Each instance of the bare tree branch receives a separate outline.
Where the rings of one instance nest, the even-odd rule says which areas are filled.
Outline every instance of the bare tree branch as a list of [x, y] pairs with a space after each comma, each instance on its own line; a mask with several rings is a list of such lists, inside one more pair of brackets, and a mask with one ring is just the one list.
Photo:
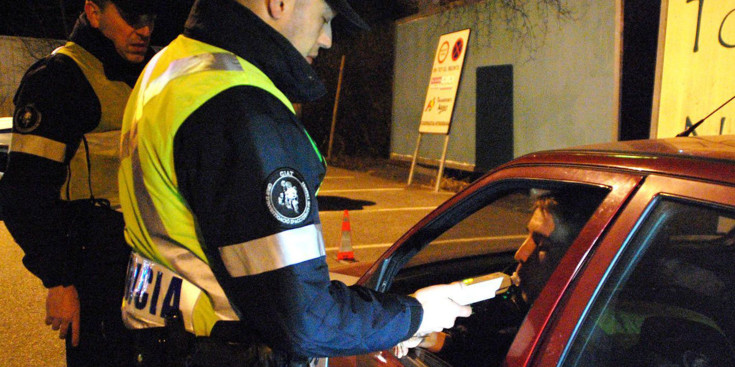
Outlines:
[[477, 41], [486, 46], [491, 42], [491, 33], [493, 29], [493, 22], [496, 22], [512, 35], [514, 41], [529, 53], [529, 58], [533, 59], [533, 54], [545, 43], [545, 35], [548, 31], [550, 19], [569, 20], [573, 19], [574, 13], [565, 0], [462, 0], [458, 1], [438, 0], [427, 0], [430, 4], [423, 4], [427, 7], [420, 10], [438, 13], [438, 27], [443, 29], [450, 28], [453, 23], [461, 20], [463, 26], [471, 26], [477, 33]]

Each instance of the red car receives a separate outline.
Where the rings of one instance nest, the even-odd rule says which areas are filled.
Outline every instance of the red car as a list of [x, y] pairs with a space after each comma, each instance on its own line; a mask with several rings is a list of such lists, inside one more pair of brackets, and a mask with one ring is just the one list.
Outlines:
[[[453, 328], [428, 336], [421, 347], [412, 349], [409, 355], [398, 360], [391, 351], [329, 360], [329, 366], [666, 366], [735, 366], [735, 135], [624, 142], [534, 153], [517, 159], [485, 175], [420, 221], [374, 263], [357, 282], [380, 291], [408, 294], [427, 285], [472, 279], [486, 274], [503, 273], [514, 280], [514, 286], [490, 299], [473, 304], [473, 316], [458, 320]], [[543, 218], [544, 211], [535, 209], [542, 198], [550, 198], [556, 207], [552, 221]], [[543, 227], [545, 222], [552, 230], [536, 230]]]

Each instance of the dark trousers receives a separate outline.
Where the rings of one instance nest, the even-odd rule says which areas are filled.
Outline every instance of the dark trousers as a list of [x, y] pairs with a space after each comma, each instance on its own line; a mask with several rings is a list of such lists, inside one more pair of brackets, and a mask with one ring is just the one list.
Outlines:
[[103, 208], [94, 208], [97, 213], [89, 221], [92, 225], [80, 229], [78, 243], [83, 243], [78, 269], [76, 286], [80, 301], [80, 344], [74, 348], [67, 337], [66, 350], [68, 367], [125, 367], [134, 366], [133, 345], [132, 332], [123, 325], [121, 314], [121, 305], [130, 250], [124, 239], [122, 214]]
[[186, 367], [309, 367], [310, 365], [308, 360], [304, 358], [291, 358], [284, 354], [273, 350], [263, 344], [247, 345], [220, 342], [210, 338], [203, 339], [201, 338], [197, 340], [195, 353], [189, 363]]
[[178, 325], [168, 325], [164, 328], [155, 328], [135, 330], [134, 354], [136, 358], [136, 367], [310, 367], [309, 361], [305, 358], [294, 358], [273, 350], [262, 344], [257, 344], [230, 342], [214, 337], [195, 337], [184, 330], [182, 323]]
[[66, 348], [67, 367], [98, 367], [103, 366], [124, 367], [133, 366], [131, 331], [127, 330], [122, 321], [120, 308], [124, 286], [126, 263], [122, 264], [107, 264], [107, 267], [98, 269], [92, 274], [87, 274], [88, 278], [87, 284], [77, 286], [80, 300], [80, 344], [76, 347], [71, 346], [71, 339], [67, 337]]

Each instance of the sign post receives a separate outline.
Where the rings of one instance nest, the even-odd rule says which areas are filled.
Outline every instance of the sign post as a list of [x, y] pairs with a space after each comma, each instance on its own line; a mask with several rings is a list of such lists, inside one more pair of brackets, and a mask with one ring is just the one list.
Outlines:
[[435, 186], [435, 191], [439, 191], [440, 183], [444, 168], [449, 139], [449, 134], [459, 82], [460, 81], [470, 33], [470, 29], [465, 29], [456, 32], [445, 34], [440, 37], [433, 64], [432, 71], [424, 105], [419, 130], [419, 135], [413, 157], [407, 185], [412, 183], [413, 175], [418, 156], [422, 134], [445, 134], [444, 144]]

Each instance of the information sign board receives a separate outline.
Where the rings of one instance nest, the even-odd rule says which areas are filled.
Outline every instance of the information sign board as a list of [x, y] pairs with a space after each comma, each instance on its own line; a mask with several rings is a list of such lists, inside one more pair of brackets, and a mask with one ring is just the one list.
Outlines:
[[470, 29], [458, 31], [441, 36], [434, 59], [431, 75], [424, 105], [419, 129], [419, 133], [444, 134], [449, 133], [458, 87], [461, 76], [464, 58], [466, 54]]

